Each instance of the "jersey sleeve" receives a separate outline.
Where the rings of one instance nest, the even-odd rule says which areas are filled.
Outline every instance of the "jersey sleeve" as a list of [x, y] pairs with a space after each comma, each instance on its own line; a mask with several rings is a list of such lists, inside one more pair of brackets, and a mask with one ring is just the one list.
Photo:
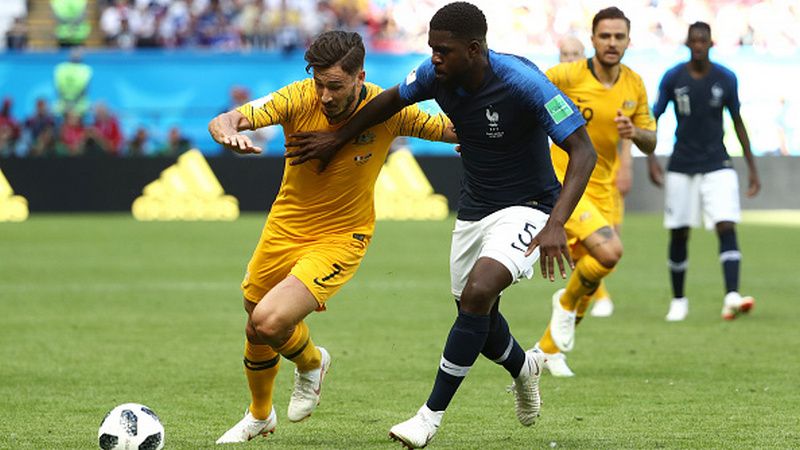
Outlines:
[[738, 82], [736, 77], [733, 72], [728, 72], [730, 87], [730, 94], [725, 104], [729, 111], [732, 116], [740, 115], [740, 101], [738, 95]]
[[429, 58], [407, 75], [405, 80], [399, 86], [399, 93], [401, 98], [408, 104], [415, 103], [433, 98], [435, 94], [435, 75], [433, 65]]
[[652, 113], [651, 113], [646, 90], [643, 81], [637, 77], [637, 89], [638, 93], [637, 106], [632, 117], [632, 121], [635, 126], [641, 129], [655, 131], [656, 129], [656, 123]]
[[662, 78], [661, 82], [660, 82], [656, 101], [653, 107], [653, 114], [657, 120], [665, 111], [668, 104], [671, 99], [672, 91], [671, 87], [672, 81], [672, 72], [670, 69]]
[[441, 113], [435, 114], [431, 114], [424, 111], [415, 104], [413, 104], [404, 108], [399, 112], [387, 120], [386, 124], [390, 131], [396, 136], [409, 136], [416, 137], [432, 141], [441, 141], [444, 131], [451, 123], [445, 114]]
[[236, 109], [248, 119], [254, 129], [278, 124], [285, 125], [292, 119], [294, 111], [304, 103], [305, 97], [302, 87], [300, 83], [292, 83], [264, 97], [249, 102], [241, 106]]
[[576, 130], [586, 123], [574, 103], [560, 90], [539, 69], [529, 70], [524, 80], [517, 87], [517, 93], [526, 106], [534, 112], [540, 123], [552, 140], [557, 144], [561, 143]]

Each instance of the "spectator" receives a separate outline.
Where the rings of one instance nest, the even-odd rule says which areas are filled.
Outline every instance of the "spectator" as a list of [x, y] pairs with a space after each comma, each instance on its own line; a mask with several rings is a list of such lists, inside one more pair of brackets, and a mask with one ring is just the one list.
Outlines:
[[58, 114], [64, 114], [69, 111], [73, 111], [81, 117], [88, 111], [89, 103], [87, 92], [92, 75], [92, 68], [82, 62], [82, 57], [79, 50], [73, 49], [70, 53], [70, 60], [57, 65], [54, 72], [54, 78], [58, 99], [56, 103], [55, 110]]
[[110, 113], [106, 105], [99, 101], [95, 106], [94, 115], [94, 124], [87, 130], [86, 153], [90, 155], [101, 156], [120, 156], [123, 142], [123, 137], [118, 120], [114, 115]]
[[34, 114], [25, 120], [25, 128], [28, 144], [28, 155], [33, 156], [53, 156], [55, 151], [56, 123], [55, 119], [49, 111], [47, 103], [42, 97], [36, 100], [36, 110]]
[[57, 22], [55, 30], [56, 37], [61, 48], [67, 48], [82, 45], [88, 37], [91, 31], [91, 26], [86, 17], [87, 7], [87, 0], [50, 0], [51, 7], [55, 16]]
[[64, 115], [64, 121], [58, 133], [58, 140], [56, 144], [56, 154], [59, 156], [79, 156], [83, 154], [85, 149], [85, 143], [87, 136], [86, 128], [84, 127], [82, 117], [73, 111], [67, 111]]
[[154, 146], [151, 140], [148, 132], [146, 128], [140, 126], [135, 132], [133, 137], [129, 140], [127, 148], [127, 155], [134, 157], [146, 157], [153, 156], [154, 152]]
[[159, 152], [158, 151], [159, 156], [165, 156], [172, 157], [180, 155], [191, 148], [191, 143], [189, 139], [181, 134], [180, 129], [176, 126], [172, 126], [169, 131], [166, 142]]
[[115, 0], [114, 4], [105, 8], [101, 14], [99, 22], [101, 30], [104, 35], [105, 42], [108, 46], [128, 49], [135, 45], [135, 38], [130, 28], [129, 20], [133, 12], [127, 0]]
[[20, 129], [19, 125], [13, 118], [11, 114], [12, 100], [7, 97], [3, 101], [0, 111], [0, 157], [8, 157], [15, 156], [16, 152], [16, 146], [20, 136]]
[[28, 29], [25, 17], [16, 17], [6, 33], [6, 48], [9, 50], [22, 50], [28, 47]]

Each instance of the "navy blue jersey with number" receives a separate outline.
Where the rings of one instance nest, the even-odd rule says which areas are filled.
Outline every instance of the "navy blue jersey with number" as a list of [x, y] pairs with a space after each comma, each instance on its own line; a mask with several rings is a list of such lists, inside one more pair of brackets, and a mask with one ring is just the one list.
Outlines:
[[459, 204], [458, 219], [475, 221], [508, 206], [528, 205], [549, 213], [554, 205], [561, 188], [553, 170], [548, 143], [548, 135], [557, 143], [561, 143], [585, 122], [575, 106], [532, 62], [522, 57], [489, 51], [489, 66], [477, 92], [469, 93], [460, 88], [449, 88], [436, 80], [432, 61], [428, 59], [408, 75], [404, 83], [399, 86], [400, 96], [409, 104], [433, 98], [454, 124], [461, 148], [461, 158], [464, 169]]
[[723, 143], [723, 107], [727, 107], [731, 115], [738, 115], [740, 107], [737, 89], [737, 80], [735, 74], [723, 66], [713, 63], [710, 72], [701, 79], [695, 79], [690, 74], [686, 63], [681, 63], [666, 72], [661, 81], [657, 101], [653, 109], [656, 118], [663, 114], [669, 101], [673, 102], [677, 123], [675, 144], [668, 166], [668, 170], [688, 174], [705, 173], [727, 167], [732, 167], [730, 158]]

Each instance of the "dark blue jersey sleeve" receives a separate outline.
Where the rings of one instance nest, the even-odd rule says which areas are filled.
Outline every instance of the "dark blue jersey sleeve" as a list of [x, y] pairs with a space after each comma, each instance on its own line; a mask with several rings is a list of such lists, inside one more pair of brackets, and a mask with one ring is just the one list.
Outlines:
[[576, 130], [585, 124], [583, 117], [572, 101], [562, 92], [537, 68], [532, 64], [526, 64], [527, 70], [512, 71], [508, 79], [513, 85], [516, 93], [522, 100], [535, 114], [543, 128], [553, 141], [557, 144], [561, 143]]
[[737, 79], [735, 75], [732, 71], [726, 71], [726, 75], [728, 76], [729, 80], [729, 90], [730, 94], [727, 99], [725, 105], [728, 109], [732, 117], [733, 116], [738, 116], [740, 113], [740, 101], [738, 95], [738, 83]]
[[671, 99], [672, 92], [672, 88], [671, 88], [674, 69], [671, 69], [664, 74], [660, 83], [657, 96], [656, 102], [653, 108], [653, 114], [656, 120], [664, 113], [668, 104]]
[[435, 94], [435, 75], [433, 65], [429, 58], [407, 75], [405, 80], [399, 86], [399, 93], [401, 98], [408, 104], [415, 103], [433, 98]]

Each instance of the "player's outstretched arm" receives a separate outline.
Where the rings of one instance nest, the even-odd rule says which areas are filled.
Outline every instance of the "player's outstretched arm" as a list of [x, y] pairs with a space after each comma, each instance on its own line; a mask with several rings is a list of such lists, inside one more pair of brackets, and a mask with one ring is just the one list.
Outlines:
[[292, 165], [298, 165], [313, 159], [320, 160], [320, 172], [324, 169], [338, 150], [364, 130], [385, 121], [406, 106], [406, 102], [399, 96], [399, 90], [396, 86], [384, 91], [370, 101], [360, 110], [341, 128], [335, 132], [305, 132], [291, 134], [286, 144], [287, 148], [286, 158], [296, 158], [289, 163]]
[[751, 150], [749, 137], [740, 114], [732, 115], [732, 119], [737, 137], [742, 147], [744, 157], [748, 166], [749, 175], [748, 178], [748, 187], [747, 196], [752, 198], [757, 195], [761, 187], [760, 179], [758, 175], [753, 155]]
[[237, 110], [233, 110], [220, 114], [210, 121], [208, 128], [209, 132], [214, 140], [227, 148], [240, 154], [258, 154], [262, 152], [261, 148], [254, 145], [249, 137], [239, 134], [239, 131], [252, 129], [252, 125], [246, 117]]
[[593, 146], [584, 126], [581, 126], [558, 145], [568, 153], [569, 161], [564, 179], [563, 188], [545, 226], [532, 241], [528, 249], [528, 255], [538, 246], [540, 250], [540, 266], [543, 277], [555, 281], [555, 267], [557, 263], [562, 278], [566, 278], [566, 272], [563, 259], [567, 261], [570, 268], [574, 270], [574, 264], [570, 256], [564, 226], [582, 196], [595, 165], [597, 156]]

